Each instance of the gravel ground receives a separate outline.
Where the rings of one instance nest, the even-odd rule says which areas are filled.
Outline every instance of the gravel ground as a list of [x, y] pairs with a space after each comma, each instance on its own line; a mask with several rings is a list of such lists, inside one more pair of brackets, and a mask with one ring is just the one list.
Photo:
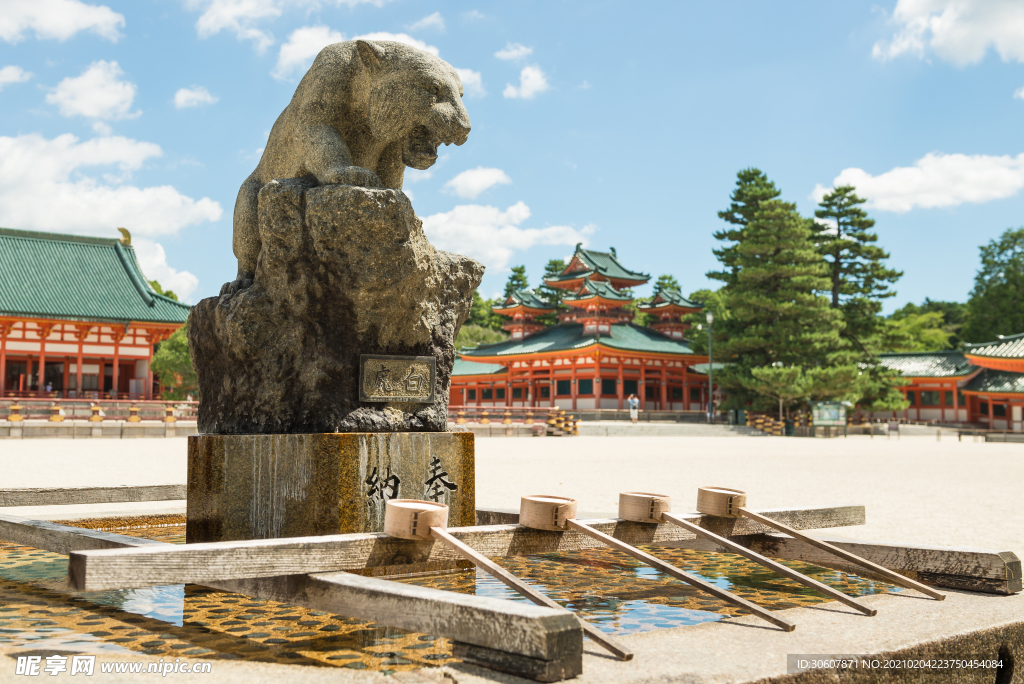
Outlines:
[[[1024, 557], [1024, 496], [1024, 445], [957, 441], [951, 438], [905, 437], [900, 440], [858, 436], [845, 439], [817, 439], [750, 437], [641, 437], [485, 438], [477, 439], [477, 502], [482, 506], [516, 509], [523, 494], [558, 494], [577, 498], [582, 513], [615, 514], [618, 491], [653, 491], [674, 496], [676, 511], [694, 510], [697, 486], [714, 485], [746, 490], [751, 508], [797, 507], [854, 503], [866, 505], [868, 525], [834, 531], [847, 537], [948, 546], [966, 546], [1012, 551]], [[135, 485], [183, 483], [186, 475], [186, 438], [119, 440], [0, 440], [0, 488]], [[172, 502], [133, 505], [142, 508], [165, 507]]]

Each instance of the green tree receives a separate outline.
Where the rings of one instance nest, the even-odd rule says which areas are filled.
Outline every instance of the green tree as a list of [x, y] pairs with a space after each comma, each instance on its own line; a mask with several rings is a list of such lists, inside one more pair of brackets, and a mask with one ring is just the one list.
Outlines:
[[743, 386], [748, 389], [778, 402], [779, 421], [784, 419], [784, 408], [792, 405], [805, 398], [809, 379], [805, 374], [803, 368], [799, 366], [767, 366], [750, 369], [751, 376], [742, 379]]
[[167, 297], [175, 301], [179, 301], [178, 297], [173, 291], [169, 290], [164, 290], [161, 286], [158, 281], [154, 280], [147, 281], [149, 284], [157, 294]]
[[512, 267], [511, 272], [506, 284], [504, 292], [505, 301], [514, 292], [518, 290], [525, 290], [529, 288], [528, 279], [526, 275], [526, 269], [524, 265]]
[[176, 400], [184, 399], [189, 395], [199, 400], [198, 381], [191, 362], [186, 327], [184, 326], [172, 334], [168, 339], [160, 343], [152, 358], [151, 369], [159, 379], [162, 397], [165, 399]]
[[889, 287], [902, 276], [902, 272], [887, 268], [883, 263], [890, 255], [875, 244], [878, 239], [877, 234], [869, 231], [876, 224], [861, 207], [866, 201], [856, 195], [854, 186], [839, 186], [824, 196], [814, 215], [822, 221], [812, 223], [814, 239], [819, 251], [828, 264], [829, 291], [832, 307], [843, 311], [845, 326], [842, 334], [863, 352], [869, 354], [878, 346], [874, 339], [886, 323], [880, 315], [883, 300], [897, 294]]
[[492, 344], [502, 342], [508, 339], [509, 336], [503, 331], [466, 323], [462, 326], [455, 340], [456, 349], [460, 351], [467, 348], [471, 348], [483, 344]]
[[998, 335], [1012, 335], [1024, 332], [1024, 227], [1016, 229], [1008, 229], [998, 239], [980, 247], [981, 266], [975, 278], [975, 283], [967, 303], [968, 315], [959, 335], [966, 341], [977, 343], [995, 340]]
[[703, 306], [702, 310], [682, 317], [683, 322], [689, 323], [692, 327], [688, 332], [688, 339], [695, 354], [708, 355], [707, 313], [711, 312], [714, 316], [712, 330], [716, 326], [729, 325], [730, 314], [725, 304], [726, 287], [718, 290], [699, 289], [691, 293], [688, 297], [691, 302], [699, 303]]
[[810, 222], [797, 213], [795, 205], [778, 199], [761, 200], [742, 230], [737, 233], [738, 242], [730, 252], [718, 255], [724, 265], [735, 268], [736, 279], [722, 287], [722, 303], [729, 313], [728, 319], [714, 321], [716, 357], [730, 362], [721, 374], [720, 382], [727, 392], [729, 405], [742, 407], [748, 404], [763, 405], [759, 392], [749, 389], [754, 368], [799, 366], [803, 367], [851, 365], [853, 359], [839, 355], [843, 313], [830, 307], [830, 301], [817, 293], [828, 289], [827, 268], [813, 241]]
[[479, 291], [475, 291], [473, 297], [473, 301], [470, 314], [464, 325], [471, 325], [498, 331], [502, 330], [502, 326], [505, 319], [492, 311], [493, 301], [484, 299], [480, 296]]
[[887, 326], [884, 332], [882, 346], [885, 351], [896, 352], [925, 352], [952, 349], [950, 342], [953, 334], [946, 325], [943, 314], [937, 310], [928, 312], [903, 314], [898, 318], [893, 317], [886, 321]]
[[[927, 297], [921, 305], [909, 303], [897, 310], [889, 317], [891, 323], [898, 323], [900, 327], [912, 331], [911, 336], [919, 339], [914, 349], [887, 348], [888, 351], [936, 351], [946, 349], [959, 349], [962, 344], [960, 332], [966, 319], [967, 307], [965, 303], [932, 300]], [[922, 316], [926, 314], [940, 314], [942, 323], [936, 325], [936, 318], [932, 316]], [[936, 346], [941, 339], [940, 333], [945, 333], [947, 338], [943, 346]]]
[[[731, 225], [726, 228], [715, 232], [714, 237], [719, 240], [740, 243], [743, 231], [763, 202], [778, 198], [781, 193], [762, 171], [754, 167], [739, 171], [735, 189], [730, 197], [732, 201], [727, 210], [718, 212], [718, 217]], [[712, 251], [723, 266], [723, 270], [708, 272], [707, 277], [729, 284], [737, 282], [739, 263], [738, 244], [728, 244]]]
[[537, 322], [550, 327], [559, 323], [558, 312], [567, 308], [562, 302], [565, 293], [564, 289], [552, 287], [546, 284], [545, 279], [556, 277], [562, 273], [566, 267], [565, 261], [560, 259], [552, 259], [546, 263], [542, 282], [535, 291], [538, 297], [556, 309], [554, 313], [541, 315], [534, 318]]
[[653, 291], [654, 296], [664, 291], [672, 291], [681, 292], [681, 287], [676, 278], [669, 274], [663, 274], [658, 277], [655, 283]]

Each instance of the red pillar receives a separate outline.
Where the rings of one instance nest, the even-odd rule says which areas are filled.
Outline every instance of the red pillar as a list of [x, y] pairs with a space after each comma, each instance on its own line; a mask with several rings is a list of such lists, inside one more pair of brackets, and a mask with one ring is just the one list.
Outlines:
[[989, 429], [994, 429], [994, 397], [990, 394], [987, 402], [988, 406]]
[[[957, 385], [955, 380], [952, 385], [953, 393], [954, 420], [954, 422], [960, 422], [959, 413], [959, 409]], [[969, 421], [969, 416], [967, 418]]]
[[62, 396], [68, 397], [69, 388], [70, 356], [65, 355], [63, 366], [63, 383]]
[[111, 398], [116, 399], [119, 388], [119, 345], [120, 341], [115, 332], [114, 339], [114, 353], [112, 375]]
[[84, 336], [80, 330], [78, 336], [78, 342], [76, 376], [76, 396], [79, 397], [83, 396], [83, 358], [83, 340]]
[[4, 395], [6, 389], [6, 343], [7, 337], [13, 328], [13, 324], [0, 323], [0, 398]]
[[624, 384], [623, 363], [621, 357], [618, 362], [617, 392], [618, 410], [623, 410], [624, 388]]
[[688, 367], [684, 362], [683, 369], [683, 376], [682, 380], [683, 390], [683, 410], [690, 410], [690, 402], [688, 382]]
[[38, 326], [38, 333], [40, 340], [40, 356], [37, 376], [38, 378], [37, 387], [37, 391], [41, 392], [45, 392], [45, 366], [46, 356], [45, 343], [46, 339], [49, 335], [50, 330], [42, 326]]
[[664, 362], [661, 368], [661, 373], [660, 410], [667, 410], [667, 374]]
[[641, 359], [639, 382], [638, 390], [641, 410], [647, 410], [646, 403], [646, 366]]
[[571, 359], [572, 366], [571, 373], [571, 406], [574, 411], [577, 409], [577, 359]]

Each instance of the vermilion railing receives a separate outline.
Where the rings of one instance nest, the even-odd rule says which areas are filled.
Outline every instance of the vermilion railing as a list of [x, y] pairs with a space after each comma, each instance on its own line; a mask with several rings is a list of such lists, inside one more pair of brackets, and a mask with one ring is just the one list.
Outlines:
[[12, 411], [12, 406], [19, 406], [17, 413], [25, 419], [34, 420], [52, 418], [55, 414], [55, 406], [64, 412], [64, 420], [86, 420], [95, 415], [92, 407], [99, 407], [101, 417], [105, 420], [126, 420], [134, 415], [143, 420], [167, 420], [169, 408], [171, 414], [176, 420], [195, 421], [199, 402], [132, 399], [102, 399], [70, 398], [10, 397], [9, 393], [0, 399], [0, 420], [7, 420]]

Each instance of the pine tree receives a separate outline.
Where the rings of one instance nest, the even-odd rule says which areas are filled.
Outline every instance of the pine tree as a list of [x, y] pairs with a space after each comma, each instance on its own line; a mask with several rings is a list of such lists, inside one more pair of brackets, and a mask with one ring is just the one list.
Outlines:
[[[714, 232], [714, 237], [719, 240], [737, 243], [742, 239], [742, 232], [762, 203], [777, 198], [781, 193], [762, 171], [755, 168], [749, 168], [740, 171], [737, 175], [738, 179], [731, 197], [732, 202], [727, 210], [718, 212], [718, 217], [735, 226]], [[725, 268], [721, 271], [708, 272], [707, 277], [729, 283], [736, 282], [739, 267], [738, 261], [737, 244], [731, 244], [712, 251]]]
[[658, 277], [654, 286], [653, 295], [655, 296], [663, 291], [672, 291], [681, 292], [681, 288], [676, 278], [669, 274], [663, 274]]
[[879, 316], [882, 308], [882, 300], [893, 296], [897, 293], [889, 288], [904, 274], [883, 265], [889, 254], [875, 244], [878, 239], [877, 234], [869, 231], [876, 224], [861, 207], [866, 201], [856, 195], [854, 186], [840, 186], [824, 196], [814, 215], [822, 221], [813, 223], [814, 239], [821, 254], [828, 263], [830, 286], [825, 290], [829, 292], [832, 307], [843, 311], [845, 326], [843, 335], [864, 353], [871, 354], [878, 349], [877, 337], [885, 325], [885, 319]]
[[504, 297], [506, 301], [511, 294], [518, 290], [525, 290], [529, 288], [528, 279], [526, 275], [526, 269], [524, 265], [511, 267], [511, 273], [506, 283], [504, 293]]
[[834, 365], [846, 362], [834, 354], [841, 347], [842, 313], [830, 307], [828, 300], [817, 293], [828, 289], [827, 268], [813, 242], [809, 221], [798, 214], [794, 204], [775, 199], [761, 200], [737, 236], [738, 242], [730, 253], [718, 255], [723, 263], [736, 271], [735, 280], [724, 287], [723, 298], [731, 317], [714, 325], [717, 357], [731, 362], [720, 378], [732, 405], [765, 404], [759, 393], [749, 388], [754, 368], [785, 366], [813, 367]]
[[[535, 291], [538, 297], [557, 310], [553, 313], [536, 316], [535, 321], [549, 327], [558, 324], [558, 311], [568, 308], [561, 302], [566, 290], [549, 286], [543, 279], [541, 284]], [[546, 279], [558, 276], [565, 270], [566, 264], [564, 260], [558, 259], [552, 259], [546, 264], [543, 278]]]
[[1024, 332], [1024, 227], [1005, 231], [1000, 238], [980, 247], [981, 264], [967, 306], [968, 311], [966, 321], [960, 332], [961, 338], [969, 342], [978, 343], [996, 340], [998, 335], [1012, 335]]

